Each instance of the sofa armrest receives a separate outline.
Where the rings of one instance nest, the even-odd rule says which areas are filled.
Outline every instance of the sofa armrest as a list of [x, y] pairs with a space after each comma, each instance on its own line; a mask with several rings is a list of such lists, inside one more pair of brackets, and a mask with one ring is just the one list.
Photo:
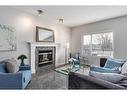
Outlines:
[[19, 70], [31, 70], [30, 66], [21, 66], [20, 65]]
[[0, 89], [22, 89], [22, 84], [23, 78], [21, 77], [23, 77], [22, 74], [23, 73], [18, 72], [16, 73], [0, 73]]
[[97, 78], [87, 75], [76, 73], [71, 72], [70, 74], [69, 72], [69, 89], [107, 89], [105, 88], [110, 89], [126, 89], [126, 88], [117, 84], [112, 83], [101, 79]]

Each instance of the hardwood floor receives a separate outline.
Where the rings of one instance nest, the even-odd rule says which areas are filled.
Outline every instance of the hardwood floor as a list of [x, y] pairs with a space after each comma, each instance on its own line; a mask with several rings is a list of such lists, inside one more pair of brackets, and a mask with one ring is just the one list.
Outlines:
[[[68, 76], [54, 71], [55, 70], [49, 70], [51, 71], [46, 72], [48, 71], [42, 72], [40, 72], [36, 74], [32, 75], [32, 79], [30, 85], [29, 83], [26, 89], [68, 89], [68, 84], [67, 86], [68, 80]], [[88, 74], [89, 72], [89, 68], [87, 67], [85, 68], [83, 70], [83, 68], [80, 70], [75, 73], [85, 74]]]
[[67, 77], [66, 79], [67, 76], [62, 74], [60, 74], [54, 71], [52, 71], [46, 74], [34, 75], [33, 74], [32, 79], [30, 85], [29, 83], [26, 89], [67, 89], [68, 88], [66, 84], [67, 80], [66, 81]]

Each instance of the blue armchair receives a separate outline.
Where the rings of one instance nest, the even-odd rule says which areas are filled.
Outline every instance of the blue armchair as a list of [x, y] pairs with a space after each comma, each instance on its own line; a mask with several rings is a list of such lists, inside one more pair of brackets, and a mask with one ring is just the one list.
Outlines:
[[28, 84], [31, 80], [31, 71], [29, 66], [20, 67], [19, 71], [16, 73], [7, 73], [5, 66], [5, 64], [4, 63], [0, 63], [0, 89], [25, 89]]

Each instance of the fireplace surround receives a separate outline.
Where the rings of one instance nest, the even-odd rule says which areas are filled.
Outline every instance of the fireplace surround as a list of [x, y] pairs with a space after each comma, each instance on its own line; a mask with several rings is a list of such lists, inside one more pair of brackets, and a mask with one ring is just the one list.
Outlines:
[[[59, 62], [58, 61], [58, 50], [60, 46], [60, 44], [58, 43], [50, 43], [36, 42], [28, 42], [28, 43], [30, 47], [30, 57], [31, 69], [33, 74], [38, 72], [35, 71], [39, 68], [36, 67], [38, 67], [36, 63], [36, 53], [37, 47], [55, 47], [55, 64], [52, 64], [56, 66], [57, 66]], [[44, 67], [44, 66], [40, 66], [43, 67]], [[48, 65], [44, 65], [46, 66]]]
[[55, 53], [56, 49], [55, 47], [51, 47], [45, 46], [47, 47], [36, 47], [35, 54], [35, 61], [36, 59], [35, 63], [36, 61], [35, 65], [36, 63], [35, 67], [36, 71], [40, 73], [40, 72], [44, 72], [46, 68], [46, 70], [48, 70], [53, 69], [55, 66], [55, 55], [56, 51]]

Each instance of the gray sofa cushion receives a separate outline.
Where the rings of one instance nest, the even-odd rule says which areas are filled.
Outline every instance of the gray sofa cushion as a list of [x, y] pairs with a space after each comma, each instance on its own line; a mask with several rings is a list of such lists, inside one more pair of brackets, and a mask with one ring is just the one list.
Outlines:
[[15, 73], [19, 71], [19, 66], [17, 62], [13, 57], [12, 59], [8, 59], [6, 63], [6, 68], [9, 74], [10, 73]]
[[91, 71], [89, 73], [90, 77], [91, 76], [105, 80], [113, 83], [116, 83], [123, 79], [125, 76], [121, 74], [113, 73], [103, 73]]

